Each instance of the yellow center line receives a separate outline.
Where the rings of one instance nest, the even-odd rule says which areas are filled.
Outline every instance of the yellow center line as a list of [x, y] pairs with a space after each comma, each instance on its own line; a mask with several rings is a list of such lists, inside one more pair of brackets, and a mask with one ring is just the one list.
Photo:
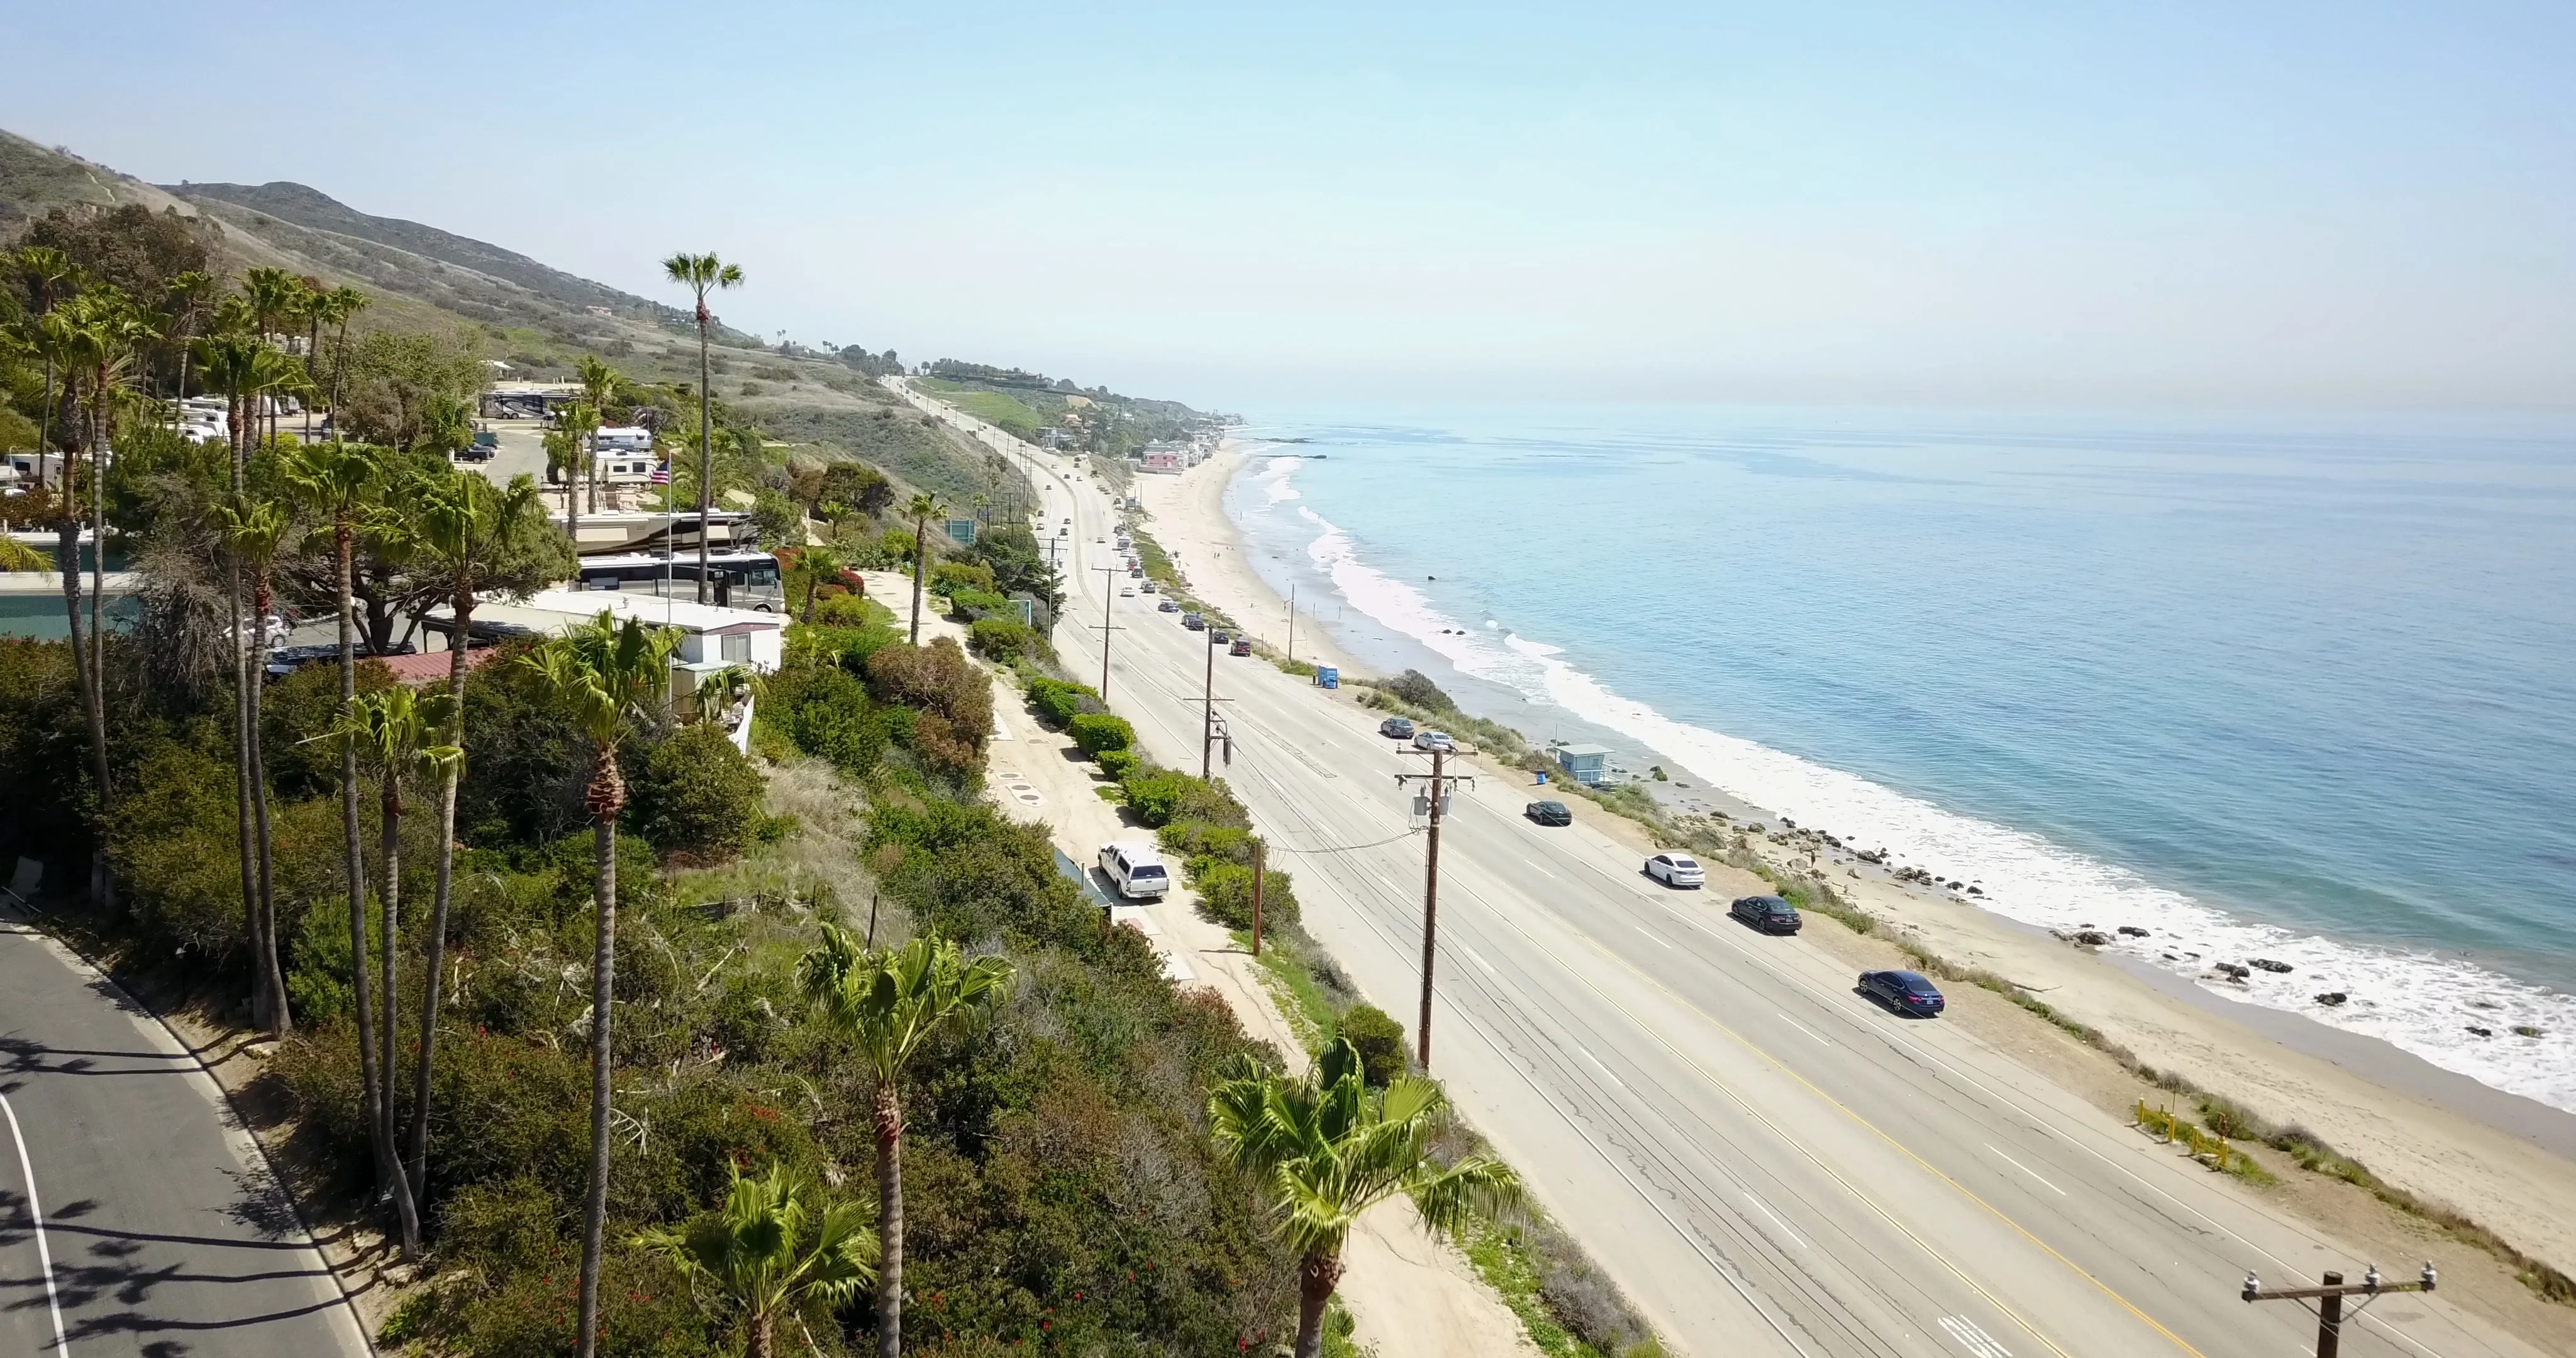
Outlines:
[[[1704, 1020], [1767, 1065], [1785, 1075], [1896, 1150], [2089, 1283], [2192, 1358], [2207, 1356], [2101, 1280], [1943, 1171], [1696, 1004], [1587, 936], [1577, 935], [1593, 951]], [[1995, 1295], [1831, 1167], [1812, 1150], [1749, 1103], [1703, 1062], [1666, 1039], [1658, 1030], [1614, 996], [1578, 973], [1581, 984], [1625, 1015], [1667, 1052], [1698, 1071], [1735, 1105], [1799, 1153], [1988, 1302], [2061, 1358], [2073, 1358], [2030, 1320]], [[1490, 912], [1540, 950], [1547, 951], [1526, 928], [1487, 905]]]

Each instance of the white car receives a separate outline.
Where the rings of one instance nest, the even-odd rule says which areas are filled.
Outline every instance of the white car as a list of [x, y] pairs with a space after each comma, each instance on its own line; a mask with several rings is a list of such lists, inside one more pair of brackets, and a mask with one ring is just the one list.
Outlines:
[[1170, 875], [1153, 843], [1141, 841], [1105, 843], [1099, 851], [1097, 863], [1124, 899], [1160, 899], [1169, 891]]
[[1418, 749], [1454, 752], [1456, 747], [1453, 738], [1447, 733], [1435, 730], [1424, 730], [1413, 736], [1413, 743]]
[[1671, 887], [1697, 889], [1705, 886], [1705, 872], [1695, 859], [1686, 854], [1668, 852], [1655, 854], [1645, 860], [1644, 871], [1647, 876]]
[[1134, 597], [1136, 591], [1131, 587], [1122, 587], [1119, 592], [1119, 597]]

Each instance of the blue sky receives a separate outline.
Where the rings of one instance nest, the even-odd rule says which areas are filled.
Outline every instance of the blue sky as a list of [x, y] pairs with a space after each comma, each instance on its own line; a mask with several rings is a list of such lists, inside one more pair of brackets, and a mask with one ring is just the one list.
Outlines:
[[469, 233], [636, 292], [667, 297], [653, 262], [675, 248], [717, 249], [750, 273], [724, 315], [759, 332], [1001, 362], [1227, 407], [1395, 397], [2119, 405], [2576, 406], [2576, 8], [2506, 4], [2385, 5], [2341, 4], [1626, 6], [670, 6], [12, 5], [0, 125], [155, 180], [301, 180], [361, 209]]

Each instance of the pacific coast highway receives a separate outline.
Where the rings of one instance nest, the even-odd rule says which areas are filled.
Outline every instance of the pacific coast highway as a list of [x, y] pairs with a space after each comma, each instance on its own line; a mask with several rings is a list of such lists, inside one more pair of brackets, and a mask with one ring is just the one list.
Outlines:
[[358, 1358], [370, 1352], [356, 1317], [210, 1075], [157, 1020], [0, 898], [0, 1355], [147, 1355], [151, 1358], [268, 1358], [273, 1355]]
[[[1952, 1023], [1902, 1020], [1853, 993], [1853, 973], [1808, 940], [1754, 935], [1724, 916], [1725, 892], [1671, 892], [1642, 878], [1637, 855], [1588, 827], [1543, 831], [1520, 818], [1523, 775], [1488, 771], [1458, 797], [1443, 833], [1433, 1066], [1456, 1102], [1681, 1353], [1997, 1358], [2286, 1358], [2311, 1352], [2315, 1323], [2293, 1306], [2247, 1306], [2238, 1294], [2249, 1269], [2282, 1286], [2337, 1268], [2358, 1277], [2362, 1256], [2153, 1142]], [[1412, 1024], [1419, 980], [1424, 845], [1393, 775], [1426, 768], [1375, 733], [1373, 716], [1257, 659], [1218, 656], [1216, 686], [1236, 744], [1227, 776], [1296, 883], [1305, 924], [1373, 1001]], [[1159, 763], [1197, 770], [1207, 642], [1142, 596], [1112, 600], [1111, 702]], [[1037, 455], [1048, 535], [1071, 513], [1070, 600], [1053, 638], [1072, 673], [1097, 675], [1103, 590], [1113, 590], [1115, 504], [1055, 457]], [[2344, 1353], [2536, 1358], [2538, 1351], [2435, 1296], [2391, 1298], [2346, 1330]], [[2379, 1263], [2411, 1277], [2412, 1260]]]

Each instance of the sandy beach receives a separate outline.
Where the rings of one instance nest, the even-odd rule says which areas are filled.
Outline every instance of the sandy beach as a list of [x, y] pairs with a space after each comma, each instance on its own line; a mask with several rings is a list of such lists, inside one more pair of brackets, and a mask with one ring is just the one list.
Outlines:
[[[2013, 981], [2154, 1067], [2233, 1098], [2277, 1124], [2300, 1126], [2401, 1188], [2472, 1217], [2533, 1258], [2576, 1275], [2576, 1116], [2440, 1070], [2389, 1045], [2203, 991], [2184, 979], [2134, 968], [1941, 893], [1896, 882], [1869, 865], [1823, 849], [1815, 867], [1891, 931], [1962, 968], [1983, 968]], [[1285, 641], [1287, 606], [1259, 577], [1222, 505], [1225, 489], [1249, 455], [1230, 440], [1217, 456], [1179, 476], [1138, 476], [1150, 530], [1171, 554], [1197, 594], [1273, 646]], [[2035, 1061], [2034, 1073], [2115, 1109], [2151, 1092], [2104, 1060], [2083, 1067]], [[1981, 1034], [2009, 1052], [2050, 1029], [2038, 1017], [1998, 1004]], [[1364, 672], [1310, 617], [1300, 616], [1297, 655]], [[1810, 932], [1819, 944], [1859, 958], [1894, 949], [1821, 924]], [[1810, 845], [1758, 839], [1757, 850], [1777, 863], [1806, 859]], [[1644, 829], [1622, 821], [1621, 838], [1644, 842]], [[2498, 1304], [2514, 1306], [2519, 1288], [2507, 1285]]]

